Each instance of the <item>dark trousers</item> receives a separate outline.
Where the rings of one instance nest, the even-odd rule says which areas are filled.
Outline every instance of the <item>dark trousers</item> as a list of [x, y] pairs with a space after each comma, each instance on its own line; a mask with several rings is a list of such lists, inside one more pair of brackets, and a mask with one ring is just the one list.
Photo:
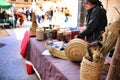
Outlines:
[[109, 57], [112, 57], [115, 49], [112, 49], [109, 54]]

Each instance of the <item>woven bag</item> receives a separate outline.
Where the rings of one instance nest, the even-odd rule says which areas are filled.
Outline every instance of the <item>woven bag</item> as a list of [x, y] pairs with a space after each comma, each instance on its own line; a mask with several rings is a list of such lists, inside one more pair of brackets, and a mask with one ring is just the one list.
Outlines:
[[100, 62], [92, 62], [83, 57], [83, 59], [81, 63], [80, 72], [80, 80], [101, 80], [101, 76], [103, 71], [104, 61]]

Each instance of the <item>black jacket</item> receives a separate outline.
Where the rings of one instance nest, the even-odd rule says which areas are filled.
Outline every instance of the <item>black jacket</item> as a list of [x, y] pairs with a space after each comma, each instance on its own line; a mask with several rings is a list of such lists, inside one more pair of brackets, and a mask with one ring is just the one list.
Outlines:
[[86, 28], [83, 32], [78, 34], [78, 38], [82, 38], [86, 36], [86, 40], [89, 42], [92, 42], [96, 40], [100, 40], [102, 30], [103, 31], [105, 31], [105, 27], [107, 26], [107, 18], [105, 9], [104, 9], [99, 6], [95, 6], [95, 7], [91, 9], [86, 13], [88, 13], [86, 17], [87, 25], [86, 23]]

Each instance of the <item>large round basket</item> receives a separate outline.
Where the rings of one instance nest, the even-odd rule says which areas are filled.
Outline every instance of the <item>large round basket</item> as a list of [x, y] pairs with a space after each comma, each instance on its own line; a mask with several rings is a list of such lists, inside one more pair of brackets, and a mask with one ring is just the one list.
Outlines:
[[92, 62], [83, 57], [83, 59], [81, 63], [80, 72], [80, 80], [101, 80], [101, 76], [103, 71], [104, 61], [102, 62]]
[[85, 40], [79, 39], [74, 39], [70, 41], [67, 45], [65, 49], [65, 53], [68, 58], [73, 61], [82, 61], [83, 55], [84, 57], [87, 51], [87, 42], [83, 41]]

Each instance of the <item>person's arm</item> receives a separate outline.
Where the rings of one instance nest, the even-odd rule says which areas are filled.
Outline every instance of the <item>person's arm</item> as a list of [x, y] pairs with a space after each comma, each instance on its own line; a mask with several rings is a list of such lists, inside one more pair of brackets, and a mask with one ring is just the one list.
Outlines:
[[93, 11], [91, 14], [90, 19], [87, 25], [87, 28], [81, 33], [79, 33], [77, 37], [80, 38], [82, 38], [89, 34], [90, 34], [94, 31], [96, 30], [99, 25], [99, 18], [100, 12], [99, 8], [94, 10]]

